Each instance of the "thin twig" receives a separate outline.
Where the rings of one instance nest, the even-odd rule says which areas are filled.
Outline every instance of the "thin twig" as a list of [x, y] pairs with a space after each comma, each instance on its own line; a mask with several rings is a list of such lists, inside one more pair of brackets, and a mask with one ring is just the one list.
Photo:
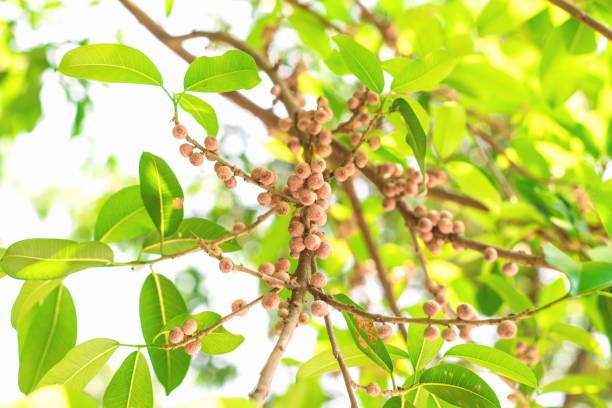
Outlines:
[[[364, 216], [360, 201], [357, 196], [351, 178], [343, 183], [345, 190], [353, 208], [355, 218], [363, 236], [369, 253], [375, 264], [378, 278], [383, 288], [384, 295], [389, 305], [392, 312], [397, 316], [401, 316], [401, 310], [398, 305], [394, 295], [392, 285], [387, 276], [386, 269], [381, 258], [376, 244], [373, 238]], [[403, 338], [407, 341], [407, 331], [405, 326], [400, 323], [399, 328]]]
[[345, 384], [350, 402], [352, 408], [359, 408], [353, 390], [352, 384], [352, 380], [345, 363], [343, 359], [335, 337], [333, 326], [330, 315], [328, 313], [324, 318], [329, 340], [332, 348], [332, 353], [336, 359], [340, 368]]
[[602, 34], [608, 41], [612, 41], [612, 30], [604, 24], [597, 20], [593, 17], [568, 2], [564, 0], [547, 0], [551, 3], [560, 8], [564, 10], [574, 18], [580, 22], [590, 27], [596, 31]]
[[510, 314], [505, 316], [494, 318], [475, 320], [463, 320], [459, 318], [443, 319], [425, 318], [416, 318], [400, 316], [392, 316], [368, 312], [350, 305], [337, 301], [331, 296], [309, 285], [308, 289], [313, 295], [318, 297], [339, 311], [345, 311], [377, 322], [417, 324], [436, 325], [450, 326], [453, 325], [474, 326], [497, 325], [503, 321], [519, 321], [530, 317], [561, 302], [565, 301], [573, 297], [569, 294], [555, 300], [538, 308], [527, 310], [517, 314]]
[[290, 341], [294, 331], [298, 324], [304, 301], [305, 292], [307, 291], [307, 287], [311, 260], [314, 255], [311, 251], [305, 250], [301, 252], [296, 271], [297, 279], [299, 287], [292, 291], [289, 307], [289, 314], [286, 319], [281, 333], [260, 374], [259, 380], [254, 390], [249, 397], [261, 406], [268, 396], [272, 379], [283, 355]]

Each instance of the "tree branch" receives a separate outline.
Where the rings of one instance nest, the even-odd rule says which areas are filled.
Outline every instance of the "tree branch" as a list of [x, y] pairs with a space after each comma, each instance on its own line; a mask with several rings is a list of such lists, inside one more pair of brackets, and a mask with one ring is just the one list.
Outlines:
[[[397, 316], [401, 316], [401, 310], [398, 305], [394, 295], [392, 285], [387, 276], [385, 267], [364, 216], [361, 204], [355, 192], [352, 180], [350, 179], [344, 182], [344, 188], [353, 208], [355, 218], [363, 236], [369, 253], [375, 264], [378, 278], [383, 288], [384, 295], [389, 305], [392, 312]], [[403, 338], [407, 341], [407, 331], [404, 325], [400, 323], [399, 328]]]
[[281, 333], [277, 342], [269, 356], [266, 363], [261, 371], [259, 380], [254, 391], [250, 394], [250, 398], [260, 405], [267, 399], [272, 379], [289, 342], [298, 323], [304, 301], [305, 293], [307, 289], [311, 260], [314, 255], [311, 251], [305, 250], [301, 252], [296, 271], [298, 286], [292, 293], [289, 306], [289, 314], [287, 317]]
[[585, 12], [579, 9], [565, 0], [547, 0], [551, 3], [565, 11], [578, 21], [590, 27], [604, 36], [608, 41], [612, 41], [612, 30], [604, 24], [594, 18]]
[[351, 406], [351, 408], [359, 408], [353, 391], [352, 380], [342, 356], [336, 340], [330, 315], [328, 314], [324, 318], [329, 340], [332, 348], [332, 352], [337, 361], [341, 371], [344, 380]]

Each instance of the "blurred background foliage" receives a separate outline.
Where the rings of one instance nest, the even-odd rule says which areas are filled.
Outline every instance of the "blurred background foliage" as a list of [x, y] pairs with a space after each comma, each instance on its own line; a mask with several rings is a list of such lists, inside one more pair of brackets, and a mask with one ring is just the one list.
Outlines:
[[[612, 47], [602, 37], [543, 0], [438, 0], [428, 1], [394, 0], [364, 1], [371, 14], [358, 7], [353, 0], [327, 0], [308, 2], [303, 8], [293, 1], [251, 0], [240, 3], [251, 10], [252, 22], [246, 41], [253, 48], [279, 60], [281, 73], [292, 78], [292, 86], [310, 101], [320, 95], [327, 96], [338, 121], [347, 115], [345, 103], [355, 88], [355, 82], [344, 74], [348, 73], [329, 37], [338, 29], [352, 34], [356, 40], [379, 55], [388, 74], [395, 77], [409, 64], [423, 72], [418, 88], [429, 90], [413, 93], [429, 131], [431, 146], [426, 160], [431, 168], [444, 169], [449, 178], [444, 188], [477, 199], [489, 208], [487, 212], [448, 201], [425, 199], [428, 208], [447, 209], [467, 223], [467, 236], [499, 246], [539, 253], [542, 242], [550, 242], [577, 259], [611, 261], [612, 201]], [[541, 359], [535, 367], [546, 383], [571, 375], [582, 375], [585, 386], [570, 382], [557, 388], [568, 395], [563, 406], [605, 407], [612, 402], [610, 360], [612, 329], [612, 297], [592, 295], [556, 306], [520, 324], [519, 339], [536, 345]], [[19, 8], [14, 20], [0, 21], [0, 159], [17, 135], [32, 131], [41, 119], [41, 91], [45, 76], [56, 68], [55, 50], [67, 44], [40, 43], [24, 49], [16, 46], [14, 29], [17, 21], [35, 28], [45, 24], [45, 16], [66, 5], [59, 1], [19, 1], [8, 1]], [[428, 255], [433, 280], [449, 286], [449, 303], [470, 302], [484, 317], [524, 310], [525, 306], [541, 305], [566, 293], [567, 280], [555, 272], [524, 267], [514, 279], [502, 275], [499, 264], [486, 264], [478, 252], [458, 252], [446, 247], [439, 256]], [[355, 223], [353, 210], [345, 194], [339, 192], [331, 209], [329, 228], [334, 254], [320, 265], [331, 278], [329, 289], [350, 293], [353, 299], [381, 309], [371, 258]], [[404, 311], [423, 300], [422, 279], [409, 237], [397, 212], [384, 213], [373, 189], [362, 180], [355, 181], [367, 218]], [[198, 178], [187, 189], [189, 196], [204, 192], [217, 198], [213, 207], [198, 214], [231, 229], [234, 220], [251, 221], [255, 215], [255, 207], [246, 207], [210, 175]], [[256, 265], [289, 254], [278, 236], [284, 236], [289, 219], [280, 217], [243, 242], [242, 260]], [[370, 155], [371, 162], [388, 161], [415, 166], [411, 151], [404, 141], [405, 127], [391, 119], [379, 132], [383, 147]], [[315, 407], [332, 397], [325, 388], [325, 377], [320, 381], [310, 380], [293, 384], [284, 395], [273, 399], [271, 407]], [[71, 135], [79, 138], [91, 103], [86, 82], [59, 79], [74, 113]], [[226, 363], [219, 357], [201, 356], [195, 365], [199, 382], [207, 387], [216, 387], [235, 377], [240, 368]], [[206, 280], [194, 267], [179, 272], [176, 281], [190, 309], [208, 305]], [[221, 119], [221, 151], [228, 152], [226, 158], [248, 170], [254, 166], [248, 152], [232, 146], [246, 146], [247, 130], [223, 125]], [[269, 137], [265, 147], [275, 159], [268, 165], [283, 177], [291, 173], [293, 158], [283, 143]], [[578, 6], [609, 26], [612, 22], [612, 0], [583, 0]], [[93, 209], [74, 213], [73, 239], [90, 239]], [[134, 177], [119, 173], [113, 156], [104, 158], [105, 177], [116, 178], [118, 184], [129, 185]], [[441, 124], [458, 117], [459, 131], [453, 132], [454, 146], [443, 146], [440, 138], [451, 136], [440, 131]], [[360, 383], [386, 378], [378, 368], [370, 367], [360, 370]], [[37, 206], [42, 217], [61, 186], [42, 194]], [[588, 341], [582, 343], [559, 328], [569, 324], [582, 329]], [[315, 353], [328, 348], [325, 328], [313, 323], [319, 332]], [[234, 30], [232, 16], [219, 16], [218, 28]], [[382, 400], [359, 394], [364, 407], [379, 407]], [[495, 346], [513, 353], [512, 341], [502, 340]], [[123, 251], [138, 253], [133, 242], [120, 244]], [[87, 33], [72, 39], [74, 45], [88, 42]], [[350, 343], [348, 332], [338, 332], [339, 342]], [[403, 58], [392, 58], [394, 47]], [[16, 174], [2, 174], [3, 178], [19, 178]], [[184, 27], [187, 31], [211, 27]], [[481, 133], [495, 140], [489, 144]], [[286, 359], [289, 368], [297, 362]], [[424, 200], [410, 199], [412, 205]]]

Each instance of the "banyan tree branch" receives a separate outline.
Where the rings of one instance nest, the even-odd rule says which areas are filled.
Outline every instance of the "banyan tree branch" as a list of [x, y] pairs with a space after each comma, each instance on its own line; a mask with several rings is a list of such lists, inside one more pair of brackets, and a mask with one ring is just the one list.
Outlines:
[[316, 288], [309, 286], [308, 289], [312, 294], [325, 302], [337, 310], [351, 313], [368, 319], [376, 322], [397, 324], [401, 323], [412, 324], [439, 325], [446, 326], [456, 325], [461, 326], [475, 326], [498, 325], [505, 321], [519, 321], [530, 317], [557, 304], [570, 299], [574, 297], [569, 294], [557, 299], [537, 308], [526, 310], [517, 314], [509, 314], [505, 316], [485, 319], [465, 320], [458, 318], [445, 319], [427, 318], [418, 318], [399, 316], [392, 316], [368, 312], [351, 305], [346, 304], [336, 300], [332, 296], [327, 294]]
[[612, 41], [612, 30], [604, 24], [594, 18], [585, 12], [579, 9], [567, 1], [563, 0], [548, 0], [549, 2], [562, 9], [572, 16], [573, 18], [586, 25], [590, 27], [596, 31], [602, 34], [608, 41]]
[[330, 315], [328, 313], [324, 318], [329, 340], [332, 348], [332, 353], [337, 361], [341, 371], [345, 384], [350, 403], [352, 408], [358, 408], [358, 404], [355, 396], [353, 390], [353, 381], [348, 370], [346, 365], [342, 357], [341, 352], [338, 345], [336, 340]]

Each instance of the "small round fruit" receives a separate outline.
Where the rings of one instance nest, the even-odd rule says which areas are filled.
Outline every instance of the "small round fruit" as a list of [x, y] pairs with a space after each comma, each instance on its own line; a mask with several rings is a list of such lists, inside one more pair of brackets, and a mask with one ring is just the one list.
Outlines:
[[427, 340], [432, 341], [437, 339], [440, 335], [440, 331], [437, 326], [433, 326], [429, 325], [424, 331], [424, 338]]
[[197, 152], [193, 152], [189, 157], [190, 163], [195, 166], [200, 166], [203, 164], [204, 158], [202, 154]]
[[324, 288], [327, 284], [328, 283], [328, 279], [326, 275], [322, 272], [315, 272], [312, 276], [310, 280], [310, 284], [316, 288]]
[[[245, 300], [241, 299], [238, 299], [231, 303], [231, 309], [233, 313], [236, 312], [241, 309], [247, 304]], [[245, 309], [236, 314], [238, 315], [236, 316], [244, 316], [247, 314], [248, 310]]]
[[496, 248], [488, 247], [483, 251], [485, 261], [490, 262], [488, 263], [494, 262], [497, 258], [498, 256]]
[[186, 336], [190, 336], [194, 334], [197, 330], [198, 326], [197, 322], [193, 319], [188, 319], [188, 320], [184, 322], [181, 328], [183, 332]]
[[393, 335], [393, 329], [390, 325], [384, 324], [380, 326], [377, 329], [379, 337], [383, 340], [385, 340], [389, 338]]
[[327, 315], [329, 313], [327, 304], [324, 301], [320, 300], [315, 300], [311, 305], [311, 312], [313, 316], [318, 317], [323, 317]]
[[188, 132], [185, 126], [181, 124], [176, 124], [172, 130], [172, 135], [177, 139], [185, 139], [185, 138], [188, 134]]
[[209, 136], [205, 138], [204, 143], [206, 149], [211, 151], [215, 151], [218, 150], [218, 146], [219, 147], [217, 139], [213, 137]]
[[180, 154], [184, 157], [189, 158], [190, 156], [193, 152], [194, 148], [191, 144], [185, 143], [184, 143], [180, 145], [179, 150]]
[[422, 307], [425, 314], [431, 317], [432, 316], [436, 315], [440, 310], [440, 305], [434, 300], [430, 300], [426, 302], [425, 302]]
[[280, 299], [276, 292], [268, 292], [263, 296], [262, 301], [262, 306], [267, 310], [271, 310], [277, 307], [280, 302]]
[[509, 262], [504, 264], [502, 268], [502, 272], [507, 276], [511, 277], [516, 275], [517, 274], [519, 269], [517, 264], [516, 264], [512, 262]]
[[449, 328], [444, 329], [442, 332], [442, 337], [445, 341], [450, 342], [452, 342], [456, 340], [457, 335], [454, 329], [453, 329], [449, 327]]
[[184, 338], [184, 334], [180, 327], [179, 329], [178, 327], [172, 329], [169, 334], [169, 339], [171, 343], [175, 344], [181, 342]]
[[475, 312], [472, 306], [466, 303], [465, 303], [458, 305], [456, 310], [457, 314], [458, 317], [463, 320], [470, 320], [475, 316]]
[[381, 389], [378, 383], [374, 382], [370, 382], [367, 386], [366, 388], [366, 392], [367, 392], [369, 396], [375, 397], [381, 394]]
[[225, 257], [220, 260], [219, 264], [219, 268], [222, 273], [228, 273], [232, 270], [234, 266], [233, 261], [229, 258], [225, 258]]
[[200, 341], [192, 341], [192, 342], [185, 345], [184, 349], [187, 354], [192, 356], [197, 354], [201, 349], [201, 345]]
[[513, 321], [509, 320], [505, 320], [500, 323], [497, 328], [497, 332], [500, 337], [505, 339], [509, 339], [515, 337], [517, 330], [516, 324]]

